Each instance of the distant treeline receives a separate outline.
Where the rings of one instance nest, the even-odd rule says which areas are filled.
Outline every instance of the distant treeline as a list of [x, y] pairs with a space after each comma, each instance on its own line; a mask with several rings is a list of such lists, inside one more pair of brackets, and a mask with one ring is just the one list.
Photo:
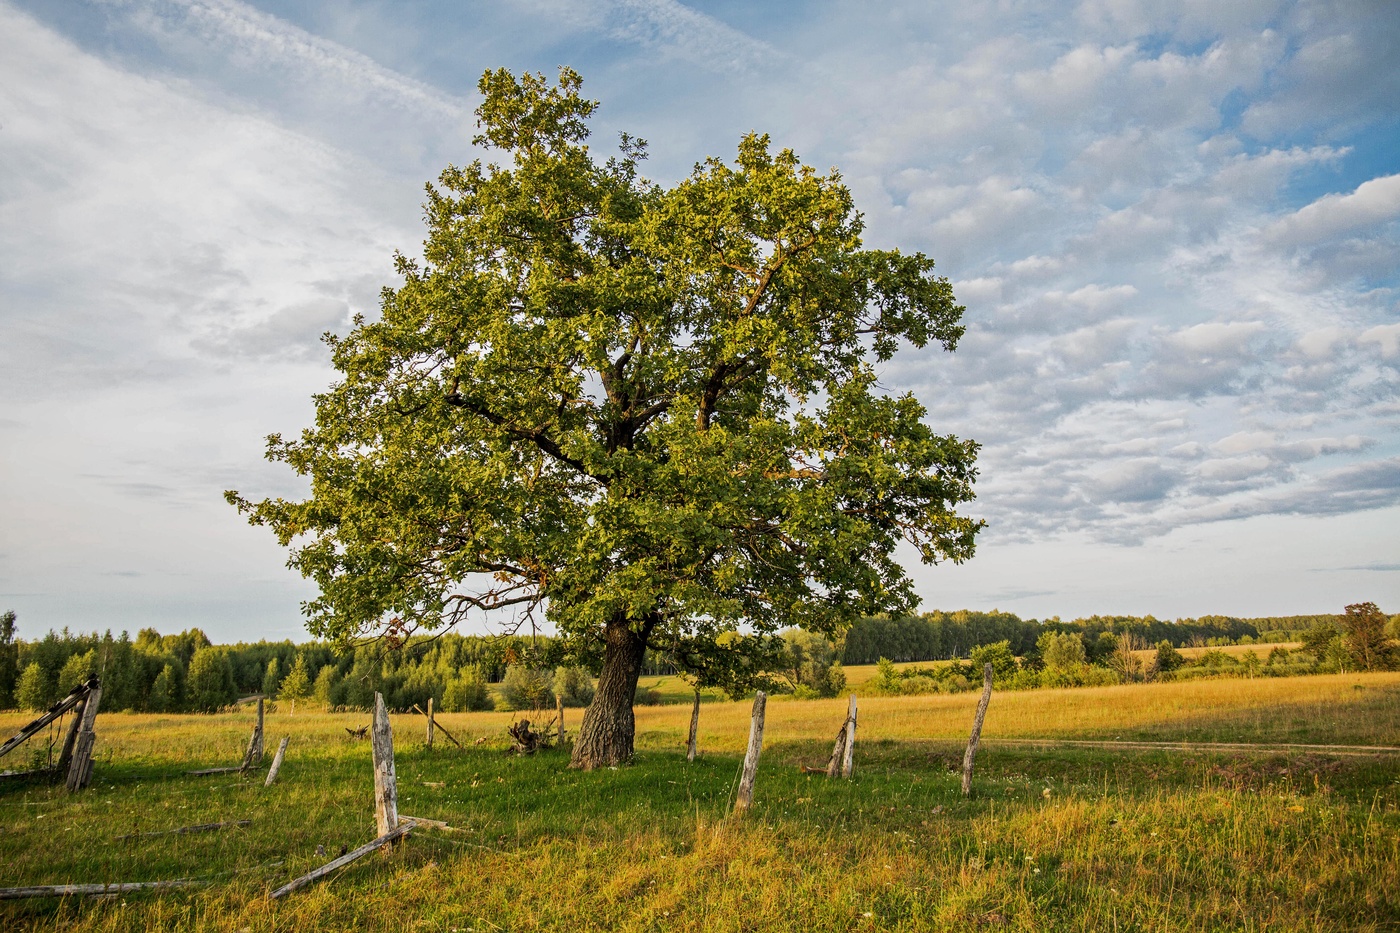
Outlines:
[[1093, 616], [1063, 623], [1057, 616], [1046, 620], [1024, 619], [1010, 612], [980, 612], [964, 610], [950, 613], [939, 611], [898, 618], [872, 617], [858, 622], [846, 633], [842, 660], [845, 665], [874, 664], [882, 657], [899, 662], [943, 660], [968, 657], [977, 648], [1006, 640], [1017, 657], [1032, 654], [1043, 632], [1079, 633], [1087, 644], [1095, 644], [1103, 633], [1117, 635], [1132, 634], [1151, 645], [1166, 641], [1175, 647], [1228, 645], [1240, 643], [1289, 641], [1321, 623], [1337, 624], [1341, 616], [1332, 615], [1245, 619], [1223, 616], [1207, 616], [1167, 621], [1150, 616]]
[[[587, 671], [569, 667], [560, 643], [546, 637], [467, 636], [454, 634], [414, 639], [395, 649], [380, 642], [350, 648], [324, 643], [265, 642], [215, 645], [197, 627], [171, 636], [143, 628], [133, 642], [126, 633], [74, 634], [65, 629], [28, 642], [17, 637], [14, 613], [0, 614], [0, 708], [44, 709], [93, 672], [102, 677], [104, 708], [150, 712], [216, 711], [243, 696], [258, 693], [327, 708], [369, 709], [377, 691], [394, 710], [407, 710], [432, 698], [439, 710], [491, 709], [497, 695], [513, 705], [561, 692], [568, 702], [582, 702], [592, 688]], [[872, 664], [883, 658], [901, 662], [968, 658], [979, 650], [1005, 642], [1010, 654], [1035, 665], [1042, 637], [1048, 633], [1078, 635], [1089, 664], [1105, 664], [1119, 636], [1130, 635], [1146, 645], [1199, 646], [1299, 640], [1311, 631], [1337, 629], [1342, 617], [1333, 615], [1243, 619], [1221, 616], [1165, 621], [1151, 617], [1095, 616], [1072, 621], [1023, 619], [1008, 612], [932, 612], [906, 618], [864, 618], [833, 646], [818, 636], [786, 635], [788, 672], [777, 671], [791, 689], [830, 695], [840, 677], [828, 671], [831, 663]], [[676, 673], [667, 658], [649, 652], [642, 668], [647, 675]]]
[[503, 680], [509, 666], [524, 657], [548, 659], [549, 639], [449, 635], [415, 640], [394, 650], [379, 642], [343, 649], [322, 641], [297, 645], [290, 641], [215, 645], [197, 628], [166, 636], [152, 629], [142, 629], [134, 642], [127, 633], [74, 634], [65, 629], [32, 641], [14, 638], [12, 616], [9, 640], [0, 641], [0, 708], [45, 709], [92, 673], [102, 677], [104, 709], [150, 712], [213, 711], [246, 696], [259, 693], [336, 708], [370, 708], [375, 692], [383, 693], [390, 707], [404, 711], [433, 697], [439, 708], [481, 708], [486, 683]]

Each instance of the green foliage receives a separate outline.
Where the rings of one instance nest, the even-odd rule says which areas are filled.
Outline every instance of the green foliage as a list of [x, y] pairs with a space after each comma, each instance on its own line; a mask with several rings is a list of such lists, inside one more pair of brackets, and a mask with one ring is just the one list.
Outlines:
[[950, 286], [924, 255], [863, 248], [861, 217], [838, 174], [820, 174], [758, 134], [744, 137], [733, 165], [709, 158], [669, 190], [639, 176], [644, 143], [624, 137], [620, 156], [599, 163], [585, 144], [596, 103], [581, 97], [578, 74], [562, 68], [558, 84], [501, 70], [482, 77], [478, 143], [501, 153], [504, 164], [449, 167], [428, 194], [424, 263], [398, 256], [399, 288], [385, 289], [380, 316], [329, 342], [340, 382], [316, 398], [316, 424], [295, 439], [270, 438], [268, 452], [312, 483], [307, 501], [228, 499], [292, 549], [290, 563], [320, 587], [307, 612], [316, 635], [382, 634], [394, 644], [413, 629], [455, 623], [471, 611], [542, 606], [553, 625], [583, 651], [610, 625], [663, 652], [680, 638], [712, 639], [741, 625], [762, 636], [791, 625], [834, 634], [864, 612], [907, 611], [917, 599], [895, 551], [906, 540], [926, 562], [969, 559], [980, 523], [956, 513], [972, 497], [977, 444], [930, 430], [926, 410], [912, 394], [892, 398], [877, 386], [875, 368], [901, 344], [954, 346], [964, 330]]
[[1374, 602], [1346, 605], [1342, 623], [1344, 643], [1356, 665], [1363, 670], [1392, 670], [1400, 661], [1400, 647], [1391, 639], [1387, 630], [1389, 619]]
[[173, 712], [181, 707], [178, 677], [174, 665], [167, 663], [153, 683], [149, 695], [147, 706], [150, 711], [159, 713], [166, 712]]
[[35, 661], [27, 665], [20, 676], [16, 690], [16, 701], [19, 708], [32, 711], [43, 711], [53, 702], [50, 698], [51, 689], [48, 682], [48, 676], [39, 662]]
[[193, 654], [188, 670], [186, 688], [188, 701], [193, 709], [203, 712], [214, 712], [235, 701], [238, 695], [233, 674], [233, 670], [228, 651], [217, 647], [208, 646], [197, 649]]
[[554, 681], [553, 671], [545, 669], [532, 668], [524, 665], [510, 665], [507, 670], [506, 675], [501, 684], [501, 696], [509, 710], [537, 710], [554, 705], [553, 685]]
[[873, 682], [876, 689], [887, 694], [898, 692], [901, 677], [899, 672], [896, 668], [894, 662], [887, 658], [881, 657], [877, 663], [878, 670]]
[[485, 681], [476, 669], [467, 669], [461, 675], [453, 677], [447, 682], [443, 702], [443, 709], [453, 712], [493, 710], [495, 705]]
[[338, 705], [335, 701], [335, 689], [339, 680], [337, 667], [333, 664], [326, 664], [319, 671], [312, 687], [311, 695], [312, 701], [323, 709], [329, 710]]
[[846, 678], [840, 663], [838, 650], [825, 638], [817, 634], [795, 629], [782, 633], [783, 653], [780, 672], [789, 690], [800, 691], [809, 697], [830, 697], [838, 695], [845, 688]]
[[281, 683], [279, 698], [290, 702], [292, 712], [295, 712], [295, 705], [298, 700], [303, 700], [310, 696], [312, 687], [312, 681], [307, 669], [304, 657], [298, 655], [296, 662]]
[[274, 656], [267, 664], [262, 682], [261, 691], [267, 698], [275, 698], [281, 681], [279, 658]]
[[1072, 671], [1087, 663], [1087, 656], [1082, 637], [1079, 632], [1063, 632], [1047, 631], [1041, 635], [1037, 641], [1037, 646], [1045, 669], [1059, 673]]
[[1341, 637], [1341, 631], [1337, 624], [1330, 617], [1319, 621], [1301, 635], [1302, 649], [1308, 652], [1319, 660], [1327, 656], [1330, 644]]
[[974, 648], [1006, 639], [1015, 655], [1028, 658], [1038, 654], [1037, 643], [1044, 633], [1078, 633], [1089, 654], [1087, 659], [1102, 663], [1112, 654], [1113, 639], [1106, 640], [1100, 648], [1100, 635], [1132, 633], [1149, 645], [1165, 640], [1176, 646], [1213, 643], [1231, 644], [1260, 635], [1251, 623], [1230, 617], [1212, 616], [1165, 621], [1149, 616], [1093, 616], [1064, 623], [1057, 617], [1041, 621], [1021, 619], [1013, 613], [961, 611], [953, 612], [935, 611], [908, 617], [866, 617], [855, 624], [845, 635], [844, 663], [848, 665], [875, 663], [880, 656], [897, 661], [925, 661], [965, 657]]
[[596, 689], [596, 684], [586, 668], [576, 666], [560, 666], [555, 672], [553, 688], [555, 695], [562, 698], [566, 707], [586, 707], [592, 702]]
[[99, 665], [96, 651], [91, 649], [85, 653], [72, 655], [65, 664], [58, 677], [55, 693], [59, 696], [65, 695], [75, 687], [85, 682], [90, 676], [99, 672]]
[[[1170, 642], [1164, 640], [1158, 643], [1154, 660], [1153, 667], [1158, 675], [1169, 675], [1183, 666], [1186, 662], [1184, 656], [1172, 646]], [[1285, 659], [1287, 655], [1287, 650], [1275, 648], [1270, 656], [1271, 660], [1281, 650]]]
[[1014, 677], [1020, 668], [1007, 640], [1003, 640], [989, 645], [980, 646], [971, 652], [971, 660], [974, 674], [981, 671], [985, 664], [992, 663], [994, 681], [1005, 682]]
[[0, 709], [9, 709], [16, 705], [16, 689], [19, 677], [19, 646], [17, 642], [17, 615], [12, 609], [0, 614]]

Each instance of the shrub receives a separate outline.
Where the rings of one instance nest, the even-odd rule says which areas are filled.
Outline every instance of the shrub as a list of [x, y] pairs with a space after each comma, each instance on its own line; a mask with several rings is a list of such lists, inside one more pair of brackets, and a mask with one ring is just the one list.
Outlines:
[[1087, 656], [1083, 640], [1079, 633], [1058, 633], [1051, 630], [1041, 634], [1036, 643], [1045, 668], [1049, 670], [1062, 672], [1074, 670], [1087, 662]]
[[495, 705], [485, 681], [477, 669], [469, 669], [464, 675], [451, 678], [445, 688], [443, 702], [444, 709], [451, 712], [486, 711], [494, 709]]
[[994, 681], [1009, 681], [1019, 669], [1016, 659], [1010, 647], [1008, 639], [982, 646], [971, 650], [970, 659], [974, 667], [973, 674], [974, 679], [980, 674], [984, 665], [988, 663], [992, 664]]
[[595, 681], [585, 668], [578, 666], [556, 668], [553, 688], [556, 696], [562, 697], [565, 707], [586, 707], [591, 704], [596, 691]]
[[553, 672], [546, 669], [529, 668], [523, 665], [509, 665], [501, 685], [501, 694], [507, 708], [511, 710], [538, 710], [554, 705]]
[[639, 685], [634, 694], [634, 705], [654, 706], [662, 704], [662, 694], [657, 690]]

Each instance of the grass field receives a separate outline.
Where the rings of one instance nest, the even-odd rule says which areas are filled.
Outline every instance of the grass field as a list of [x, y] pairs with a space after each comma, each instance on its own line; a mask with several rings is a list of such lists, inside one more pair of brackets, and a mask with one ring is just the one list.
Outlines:
[[[748, 704], [706, 703], [701, 715], [702, 760], [688, 766], [681, 755], [688, 705], [638, 708], [638, 759], [632, 766], [588, 774], [570, 771], [560, 750], [522, 759], [504, 754], [504, 713], [450, 714], [439, 717], [469, 748], [423, 748], [421, 717], [394, 716], [402, 813], [447, 821], [455, 830], [421, 830], [389, 856], [370, 856], [321, 884], [274, 903], [265, 892], [312, 867], [374, 835], [368, 742], [352, 740], [343, 729], [368, 722], [367, 714], [278, 714], [268, 718], [268, 745], [292, 735], [287, 763], [276, 786], [237, 776], [185, 777], [185, 769], [238, 762], [252, 721], [249, 712], [202, 716], [101, 715], [95, 785], [78, 796], [38, 783], [0, 782], [0, 885], [196, 878], [213, 882], [203, 889], [112, 898], [0, 902], [0, 928], [99, 930], [916, 930], [1380, 930], [1400, 927], [1400, 754], [1283, 747], [1288, 744], [1400, 746], [1400, 674], [1371, 674], [998, 693], [991, 702], [971, 800], [960, 797], [957, 773], [975, 694], [862, 699], [855, 779], [835, 782], [799, 773], [797, 764], [825, 762], [845, 701], [772, 701], [754, 808], [740, 820], [728, 816], [749, 716]], [[116, 840], [120, 835], [239, 818], [253, 825], [217, 833]], [[1073, 741], [1175, 742], [1173, 747], [1083, 747]], [[9, 735], [29, 717], [0, 713], [0, 734]], [[1253, 750], [1203, 745], [1218, 742], [1258, 744]]]

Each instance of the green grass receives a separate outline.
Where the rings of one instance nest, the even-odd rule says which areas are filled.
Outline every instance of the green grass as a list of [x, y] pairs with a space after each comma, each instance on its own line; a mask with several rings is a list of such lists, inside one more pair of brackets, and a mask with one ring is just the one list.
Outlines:
[[[640, 754], [632, 766], [586, 774], [569, 770], [560, 750], [520, 759], [501, 750], [502, 713], [443, 717], [458, 735], [490, 738], [482, 746], [423, 748], [420, 718], [394, 717], [401, 813], [449, 821], [455, 831], [421, 830], [391, 854], [369, 856], [329, 880], [273, 904], [265, 892], [325, 861], [315, 848], [353, 847], [374, 836], [368, 742], [351, 741], [342, 730], [367, 716], [322, 714], [268, 717], [268, 745], [292, 733], [287, 763], [273, 789], [237, 776], [185, 777], [184, 769], [236, 762], [248, 735], [249, 713], [175, 717], [102, 714], [95, 786], [76, 796], [44, 784], [0, 783], [0, 861], [4, 885], [201, 878], [215, 882], [202, 890], [91, 900], [0, 902], [0, 928], [99, 930], [713, 930], [1379, 930], [1400, 926], [1400, 756], [1026, 747], [996, 741], [1018, 735], [1083, 738], [1264, 736], [1326, 743], [1357, 736], [1399, 745], [1400, 676], [1376, 674], [1360, 683], [1300, 678], [1282, 695], [1275, 680], [1120, 688], [997, 695], [994, 700], [971, 800], [960, 797], [957, 772], [973, 697], [914, 697], [864, 701], [855, 779], [837, 782], [798, 773], [797, 763], [824, 761], [841, 712], [838, 701], [774, 703], [754, 807], [743, 819], [729, 817], [747, 704], [706, 704], [708, 754], [688, 766], [674, 743], [689, 709], [664, 707], [639, 713]], [[216, 833], [117, 841], [120, 834], [244, 817], [253, 825]], [[1272, 708], [1283, 725], [1272, 730], [1259, 724]], [[25, 717], [4, 715], [2, 733]]]

